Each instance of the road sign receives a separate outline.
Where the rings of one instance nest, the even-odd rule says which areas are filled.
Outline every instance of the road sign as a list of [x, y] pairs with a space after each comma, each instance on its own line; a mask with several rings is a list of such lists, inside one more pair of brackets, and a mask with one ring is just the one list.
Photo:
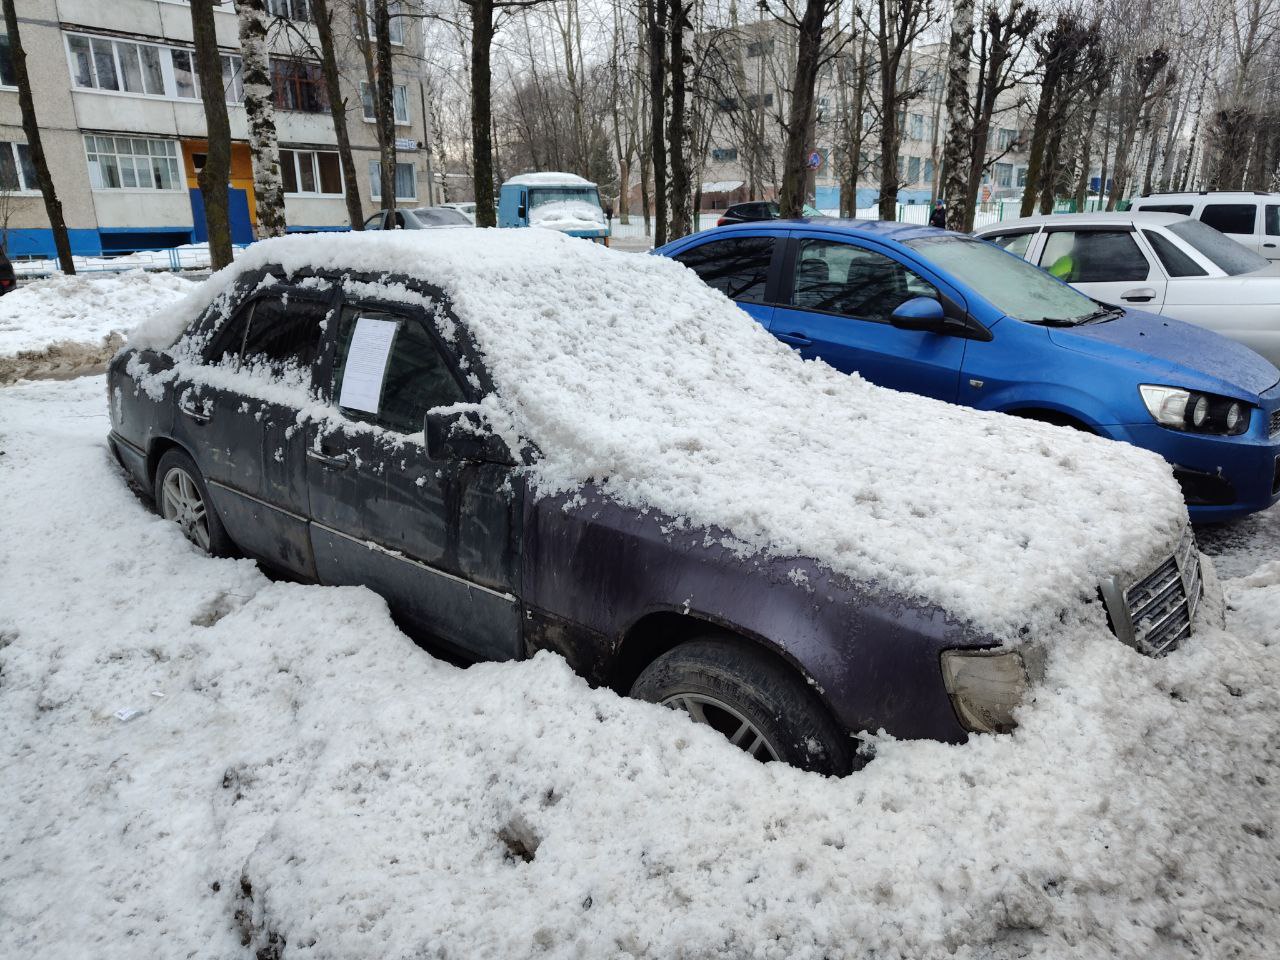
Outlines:
[[822, 166], [823, 159], [820, 153], [815, 151], [808, 156], [808, 164], [809, 168], [816, 170]]

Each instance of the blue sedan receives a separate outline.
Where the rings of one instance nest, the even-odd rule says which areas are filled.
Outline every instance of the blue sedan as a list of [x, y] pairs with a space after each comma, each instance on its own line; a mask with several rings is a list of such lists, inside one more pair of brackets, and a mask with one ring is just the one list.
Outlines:
[[881, 385], [986, 410], [1000, 411], [1081, 429], [1153, 450], [1171, 463], [1195, 522], [1224, 521], [1266, 508], [1280, 498], [1280, 371], [1252, 350], [1199, 327], [1142, 312], [1101, 304], [993, 245], [947, 231], [901, 223], [818, 219], [748, 223], [710, 230], [678, 240], [654, 252], [682, 262], [734, 300], [779, 339], [803, 353]]

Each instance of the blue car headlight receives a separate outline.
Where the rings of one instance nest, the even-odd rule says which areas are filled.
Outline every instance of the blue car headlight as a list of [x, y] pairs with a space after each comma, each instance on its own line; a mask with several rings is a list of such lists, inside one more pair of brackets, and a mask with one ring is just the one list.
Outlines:
[[1178, 387], [1142, 384], [1138, 387], [1145, 405], [1152, 417], [1163, 426], [1182, 431], [1222, 435], [1241, 435], [1249, 428], [1250, 406], [1241, 401], [1226, 397]]

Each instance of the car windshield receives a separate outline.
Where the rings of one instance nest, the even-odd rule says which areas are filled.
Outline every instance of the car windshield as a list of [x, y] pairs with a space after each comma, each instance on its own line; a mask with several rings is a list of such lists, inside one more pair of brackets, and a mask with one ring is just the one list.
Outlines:
[[599, 198], [597, 190], [594, 186], [568, 186], [538, 187], [530, 190], [530, 206], [534, 207], [549, 203], [567, 201], [579, 201], [599, 208]]
[[1269, 266], [1269, 261], [1199, 220], [1187, 219], [1168, 225], [1168, 230], [1191, 246], [1231, 277], [1259, 270]]
[[1097, 302], [1080, 293], [1041, 270], [989, 243], [960, 236], [925, 237], [907, 243], [926, 261], [957, 278], [1005, 314], [1027, 322], [1045, 324], [1074, 324], [1098, 315], [1100, 308]]

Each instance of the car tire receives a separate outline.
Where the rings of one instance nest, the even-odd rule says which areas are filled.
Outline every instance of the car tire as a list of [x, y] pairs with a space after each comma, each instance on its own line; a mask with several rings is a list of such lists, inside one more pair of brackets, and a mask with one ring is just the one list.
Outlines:
[[779, 760], [808, 771], [840, 776], [854, 768], [854, 755], [849, 738], [843, 735], [807, 683], [796, 672], [766, 652], [745, 642], [711, 636], [682, 644], [657, 657], [640, 675], [630, 689], [633, 697], [687, 711], [694, 722], [708, 723], [741, 749], [763, 761]]
[[157, 510], [163, 518], [177, 523], [187, 538], [200, 549], [213, 556], [230, 556], [234, 548], [211, 501], [202, 474], [190, 456], [180, 449], [174, 448], [166, 452], [160, 459], [155, 476], [155, 502]]

